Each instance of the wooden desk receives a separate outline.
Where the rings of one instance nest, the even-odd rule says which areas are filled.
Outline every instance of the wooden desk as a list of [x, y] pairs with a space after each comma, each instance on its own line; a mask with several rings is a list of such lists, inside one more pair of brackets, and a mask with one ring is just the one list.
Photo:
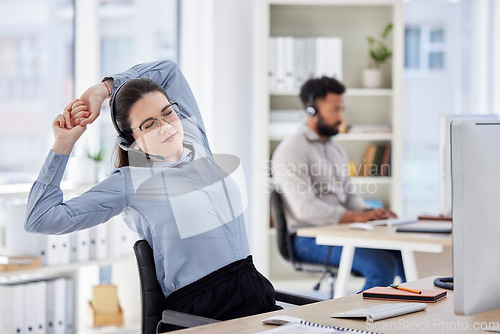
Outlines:
[[355, 247], [401, 250], [402, 258], [407, 281], [413, 281], [418, 279], [417, 271], [414, 254], [415, 251], [437, 253], [441, 253], [444, 246], [452, 246], [452, 241], [451, 234], [427, 233], [410, 233], [396, 232], [396, 227], [376, 226], [370, 231], [349, 228], [348, 224], [305, 228], [297, 229], [297, 236], [312, 237], [316, 238], [316, 244], [323, 245], [343, 246], [338, 273], [335, 284], [335, 298], [345, 296], [347, 281], [351, 272]]
[[[279, 314], [299, 317], [305, 320], [317, 323], [369, 331], [389, 333], [485, 333], [483, 329], [500, 321], [500, 309], [472, 316], [455, 316], [453, 309], [453, 291], [448, 290], [448, 297], [436, 303], [428, 303], [425, 311], [378, 321], [370, 324], [361, 319], [347, 319], [329, 318], [331, 314], [359, 308], [367, 307], [383, 303], [385, 301], [369, 300], [363, 299], [361, 295], [353, 295], [303, 306], [294, 307], [278, 311], [197, 327], [176, 331], [181, 334], [188, 333], [218, 334], [222, 333], [241, 334], [254, 333], [274, 328], [275, 326], [261, 324], [262, 319]], [[404, 284], [404, 286], [417, 289], [440, 289], [432, 285], [433, 277], [428, 278]]]

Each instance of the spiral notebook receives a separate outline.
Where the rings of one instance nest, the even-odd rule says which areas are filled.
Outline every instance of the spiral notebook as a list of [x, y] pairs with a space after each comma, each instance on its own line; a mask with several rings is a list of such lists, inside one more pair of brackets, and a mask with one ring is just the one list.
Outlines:
[[269, 330], [256, 333], [257, 334], [271, 334], [276, 333], [299, 334], [346, 334], [344, 333], [353, 334], [381, 334], [379, 333], [354, 329], [345, 328], [336, 326], [324, 325], [306, 321], [300, 318], [280, 315], [281, 316], [274, 316], [261, 321], [265, 324], [278, 325], [282, 325], [282, 326]]

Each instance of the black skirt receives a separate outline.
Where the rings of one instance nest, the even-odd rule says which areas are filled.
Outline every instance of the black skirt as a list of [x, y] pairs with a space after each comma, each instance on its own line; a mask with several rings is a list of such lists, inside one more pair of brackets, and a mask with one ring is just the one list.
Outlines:
[[[220, 320], [226, 320], [281, 309], [276, 305], [274, 287], [263, 275], [258, 272], [253, 263], [251, 255], [247, 258], [234, 262], [213, 272], [202, 278], [174, 292], [167, 297], [167, 309], [183, 312]], [[162, 331], [180, 329], [175, 326], [162, 324]]]

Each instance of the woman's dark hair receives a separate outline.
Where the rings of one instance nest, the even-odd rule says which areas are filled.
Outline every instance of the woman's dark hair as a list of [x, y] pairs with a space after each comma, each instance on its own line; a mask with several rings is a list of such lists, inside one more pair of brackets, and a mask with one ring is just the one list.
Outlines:
[[323, 76], [320, 78], [312, 78], [308, 80], [302, 85], [299, 96], [305, 108], [311, 105], [316, 99], [321, 98], [325, 98], [328, 93], [331, 93], [339, 95], [343, 95], [346, 89], [344, 85], [334, 78]]
[[[116, 129], [117, 130], [122, 141], [127, 143], [130, 146], [134, 141], [129, 118], [130, 110], [135, 103], [146, 95], [153, 92], [159, 92], [168, 97], [163, 87], [153, 80], [146, 78], [139, 78], [137, 79], [133, 79], [120, 86], [111, 102], [111, 116], [114, 120]], [[127, 151], [116, 145], [116, 156], [115, 167], [118, 168], [130, 165], [130, 159], [129, 155], [137, 152]]]

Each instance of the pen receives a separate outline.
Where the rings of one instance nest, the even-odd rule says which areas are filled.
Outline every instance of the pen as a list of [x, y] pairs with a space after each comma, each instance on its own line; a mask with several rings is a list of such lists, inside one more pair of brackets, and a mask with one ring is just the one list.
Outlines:
[[406, 291], [418, 294], [419, 294], [423, 293], [419, 290], [416, 290], [403, 287], [399, 286], [400, 285], [391, 284], [390, 287], [400, 290]]

